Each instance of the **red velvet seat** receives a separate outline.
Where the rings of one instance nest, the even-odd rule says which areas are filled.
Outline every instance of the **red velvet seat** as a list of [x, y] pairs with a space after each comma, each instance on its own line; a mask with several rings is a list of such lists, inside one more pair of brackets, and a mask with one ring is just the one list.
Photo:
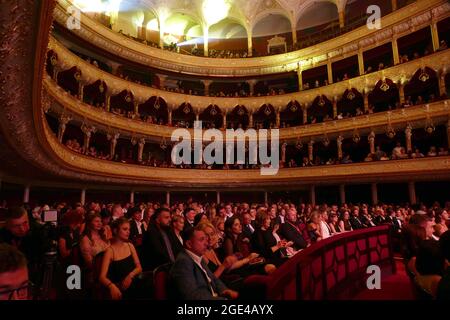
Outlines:
[[169, 270], [173, 263], [168, 263], [159, 266], [153, 270], [153, 295], [155, 300], [165, 300], [169, 299], [171, 295]]

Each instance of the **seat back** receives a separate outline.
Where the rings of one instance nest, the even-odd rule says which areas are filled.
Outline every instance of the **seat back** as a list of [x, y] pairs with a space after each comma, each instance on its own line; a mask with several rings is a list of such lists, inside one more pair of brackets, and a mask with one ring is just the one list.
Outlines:
[[170, 284], [170, 278], [169, 271], [173, 263], [167, 263], [162, 265], [161, 265], [154, 269], [153, 274], [153, 294], [155, 300], [166, 300], [170, 299], [171, 295]]

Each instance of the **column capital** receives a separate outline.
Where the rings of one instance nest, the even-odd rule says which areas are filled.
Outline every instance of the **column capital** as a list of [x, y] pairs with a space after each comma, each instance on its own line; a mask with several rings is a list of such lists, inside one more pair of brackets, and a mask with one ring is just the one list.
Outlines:
[[112, 141], [118, 141], [116, 140], [120, 137], [120, 133], [116, 132], [118, 133], [108, 133], [107, 136], [107, 140]]

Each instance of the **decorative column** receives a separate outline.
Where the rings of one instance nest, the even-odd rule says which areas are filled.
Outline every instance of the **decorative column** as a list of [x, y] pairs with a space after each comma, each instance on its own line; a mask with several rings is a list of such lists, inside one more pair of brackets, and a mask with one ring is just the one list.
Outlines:
[[406, 146], [406, 152], [412, 152], [412, 129], [410, 125], [408, 125], [405, 130]]
[[374, 131], [371, 131], [368, 137], [368, 139], [370, 147], [370, 153], [374, 154], [375, 152], [375, 141], [376, 135]]
[[445, 77], [446, 75], [443, 71], [439, 77], [438, 76], [439, 86], [439, 93], [441, 97], [446, 95], [447, 91], [445, 81]]
[[164, 49], [164, 22], [160, 19], [158, 19], [159, 31], [159, 47], [162, 49]]
[[80, 201], [82, 205], [85, 205], [86, 193], [86, 189], [82, 189], [81, 192], [80, 197]]
[[111, 95], [110, 93], [106, 93], [105, 96], [106, 111], [109, 112], [110, 110], [110, 103]]
[[281, 107], [278, 107], [276, 110], [276, 128], [280, 128], [280, 122], [281, 122], [280, 120], [281, 116], [280, 118]]
[[333, 117], [335, 120], [338, 114], [337, 111], [337, 97], [335, 96], [332, 103], [333, 103]]
[[303, 108], [303, 124], [307, 124], [307, 104], [305, 104], [305, 106]]
[[84, 134], [84, 138], [83, 149], [82, 149], [84, 154], [88, 154], [87, 153], [89, 149], [90, 139], [92, 135], [92, 133], [95, 133], [96, 129], [94, 126], [91, 126], [84, 124], [81, 127], [81, 129]]
[[314, 160], [314, 156], [313, 151], [314, 140], [311, 139], [308, 143], [308, 157], [310, 161], [313, 161]]
[[283, 142], [281, 146], [281, 163], [284, 165], [286, 162], [286, 151], [287, 143], [285, 142]]
[[315, 187], [316, 186], [312, 185], [310, 187], [310, 202], [312, 206], [314, 206], [316, 202]]
[[204, 87], [204, 94], [205, 96], [209, 96], [209, 89], [210, 85], [212, 82], [212, 80], [202, 80], [201, 82], [203, 83]]
[[400, 63], [399, 54], [398, 48], [397, 37], [395, 34], [392, 39], [392, 47], [393, 55], [394, 65], [396, 65]]
[[327, 66], [328, 82], [328, 84], [332, 84], [333, 82], [332, 65], [331, 61], [332, 60], [328, 59]]
[[409, 200], [411, 205], [415, 204], [417, 203], [415, 187], [415, 183], [413, 181], [409, 181], [411, 182], [408, 182]]
[[204, 44], [204, 56], [207, 57], [209, 56], [209, 48], [208, 44], [209, 36], [209, 26], [205, 26], [207, 25], [203, 26], [203, 30]]
[[227, 127], [227, 110], [223, 110], [223, 126], [222, 124], [223, 129], [225, 129], [226, 131]]
[[365, 74], [364, 65], [363, 52], [361, 48], [359, 48], [358, 55], [358, 61], [359, 71], [359, 75], [363, 75]]
[[268, 192], [266, 191], [264, 191], [264, 202], [267, 203], [268, 203]]
[[252, 30], [250, 26], [248, 29], [247, 27], [247, 32], [248, 48], [248, 56], [251, 57], [252, 57], [253, 53], [253, 49], [252, 36]]
[[369, 103], [368, 96], [369, 98], [369, 93], [364, 90], [364, 110], [366, 113], [369, 109]]
[[378, 204], [378, 194], [377, 185], [376, 183], [372, 183], [371, 186], [371, 190], [372, 204], [374, 205]]
[[78, 97], [81, 102], [83, 102], [84, 98], [84, 82], [81, 81], [81, 79], [78, 83]]
[[252, 128], [254, 127], [253, 118], [253, 114], [254, 110], [252, 109], [250, 109], [248, 110], [249, 114], [249, 127]]
[[135, 193], [133, 189], [130, 193], [130, 203], [133, 204], [134, 204], [134, 199]]
[[254, 88], [257, 82], [256, 80], [249, 80], [245, 82], [249, 85], [250, 95], [253, 96], [254, 94]]
[[120, 133], [110, 134], [108, 132], [107, 137], [107, 138], [110, 142], [110, 159], [112, 160], [114, 159], [115, 151], [117, 143], [117, 141], [120, 135]]
[[155, 75], [158, 77], [159, 81], [159, 86], [162, 90], [165, 86], [165, 81], [168, 77], [167, 75], [157, 74]]
[[404, 87], [404, 83], [403, 85], [400, 81], [398, 85], [399, 95], [399, 100], [400, 104], [406, 103], [405, 102], [405, 98]]
[[31, 185], [26, 185], [24, 189], [23, 198], [23, 203], [27, 203], [29, 202], [30, 186]]
[[216, 191], [216, 203], [219, 204], [220, 204], [221, 197], [220, 192], [221, 191]]
[[138, 163], [141, 163], [143, 160], [143, 153], [144, 147], [146, 142], [144, 138], [140, 138], [138, 142], [138, 159], [137, 157]]
[[300, 63], [298, 65], [297, 71], [298, 81], [298, 85], [299, 91], [302, 91], [303, 89], [302, 71], [302, 69]]
[[341, 30], [343, 27], [344, 29], [345, 23], [345, 8], [341, 8], [343, 9], [339, 10], [338, 15], [339, 13], [339, 22]]
[[397, 0], [391, 0], [391, 4], [392, 10], [393, 11], [397, 10]]
[[199, 108], [195, 110], [195, 113], [196, 121], [199, 121], [200, 119], [200, 109]]
[[433, 47], [434, 52], [436, 52], [439, 47], [439, 37], [438, 33], [437, 22], [434, 21], [431, 25], [431, 31]]
[[61, 144], [62, 143], [64, 134], [65, 133], [66, 125], [70, 122], [71, 118], [69, 115], [63, 114], [59, 117], [58, 138], [58, 140]]
[[450, 146], [450, 118], [447, 123], [447, 138], [448, 146]]
[[111, 73], [114, 75], [118, 75], [120, 67], [121, 67], [121, 64], [119, 64], [114, 62], [110, 62], [109, 65], [111, 68]]
[[169, 205], [170, 208], [170, 192], [168, 191], [166, 191], [166, 204]]
[[343, 184], [339, 185], [340, 202], [342, 204], [346, 203], [346, 199], [345, 186], [346, 185]]
[[294, 46], [297, 42], [297, 34], [296, 25], [295, 21], [291, 21], [291, 29], [293, 44]]
[[167, 104], [168, 110], [168, 125], [171, 126], [172, 124], [172, 119], [173, 105], [171, 104]]
[[342, 135], [339, 135], [337, 139], [338, 156], [338, 159], [341, 160], [343, 158], [342, 145], [344, 138]]
[[136, 98], [134, 101], [134, 112], [137, 116], [139, 113], [139, 103], [140, 105], [139, 100], [138, 102]]

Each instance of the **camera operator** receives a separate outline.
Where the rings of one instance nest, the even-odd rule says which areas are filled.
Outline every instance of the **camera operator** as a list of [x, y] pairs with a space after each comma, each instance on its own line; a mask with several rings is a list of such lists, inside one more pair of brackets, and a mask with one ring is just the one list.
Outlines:
[[49, 226], [41, 226], [30, 219], [27, 212], [24, 207], [12, 207], [8, 209], [5, 217], [6, 223], [4, 228], [0, 229], [0, 243], [6, 243], [15, 247], [25, 255], [28, 263], [28, 269], [31, 281], [39, 288], [42, 283], [42, 277], [44, 269], [45, 257], [45, 253], [51, 248], [52, 244], [50, 237], [52, 232], [49, 230]]

